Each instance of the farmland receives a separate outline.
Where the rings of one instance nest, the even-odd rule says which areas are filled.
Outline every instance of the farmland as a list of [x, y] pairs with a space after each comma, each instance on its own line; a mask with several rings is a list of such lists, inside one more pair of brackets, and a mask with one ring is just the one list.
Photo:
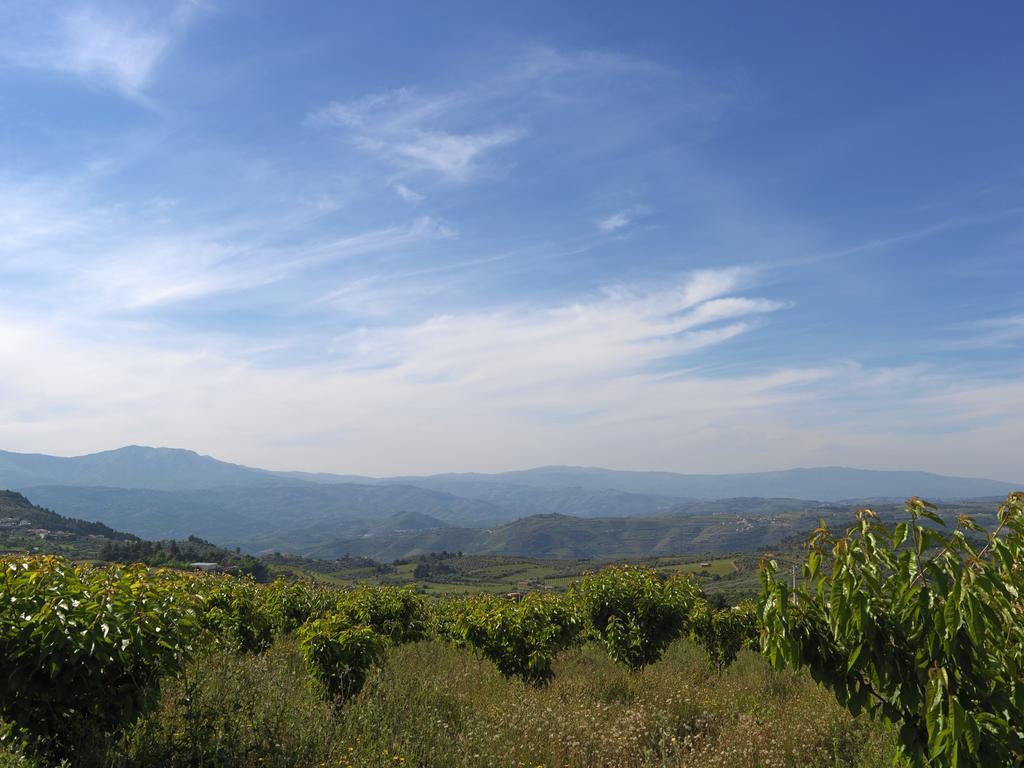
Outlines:
[[[445, 554], [390, 565], [353, 560], [347, 583], [278, 578], [262, 585], [247, 577], [132, 565], [76, 563], [51, 554], [0, 558], [0, 733], [9, 765], [141, 766], [370, 765], [695, 766], [699, 765], [826, 766], [916, 765], [940, 768], [1018, 765], [1024, 753], [1022, 698], [1024, 493], [999, 504], [993, 532], [961, 514], [950, 533], [934, 506], [915, 498], [906, 502], [906, 519], [890, 527], [868, 508], [842, 533], [823, 524], [813, 533], [799, 581], [787, 577], [785, 562], [766, 554], [758, 570], [758, 601], [732, 602], [704, 587], [744, 576], [744, 558], [665, 558], [644, 564], [561, 563]], [[162, 556], [165, 550], [135, 542], [131, 545]], [[523, 587], [513, 595], [497, 594], [510, 584]], [[420, 582], [432, 577], [433, 596]]]
[[[653, 569], [601, 571], [604, 585], [654, 591], [655, 602], [675, 615], [645, 657], [615, 656], [619, 641], [588, 618], [588, 595], [605, 594], [577, 583], [578, 598], [537, 595], [521, 603], [483, 596], [466, 601], [426, 600], [407, 590], [368, 586], [346, 590], [280, 582], [262, 587], [231, 578], [166, 574], [147, 577], [137, 569], [76, 567], [58, 559], [6, 559], [4, 591], [22, 607], [44, 610], [54, 589], [79, 603], [60, 620], [63, 627], [80, 627], [101, 648], [128, 642], [133, 654], [109, 665], [75, 668], [74, 632], [57, 647], [42, 634], [14, 641], [15, 615], [4, 618], [5, 672], [19, 693], [4, 703], [11, 743], [22, 741], [38, 766], [65, 755], [77, 766], [303, 766], [488, 765], [649, 766], [729, 765], [736, 755], [755, 755], [762, 765], [870, 766], [893, 751], [892, 734], [880, 725], [850, 716], [803, 673], [772, 670], [758, 654], [744, 649], [721, 673], [712, 672], [697, 636], [690, 634], [700, 604], [699, 589], [689, 577], [668, 578]], [[357, 686], [334, 689], [313, 683], [310, 670], [330, 668], [309, 655], [312, 639], [334, 644], [357, 621], [369, 621], [382, 639]], [[522, 610], [540, 611], [535, 629], [521, 628], [529, 647], [543, 650], [548, 667], [518, 666], [504, 667], [500, 659], [514, 660], [501, 634], [486, 640], [471, 628], [493, 627], [497, 615], [520, 616]], [[141, 593], [150, 591], [148, 620], [132, 628], [117, 621], [118, 612], [139, 610], [117, 596]], [[321, 636], [316, 622], [296, 631], [303, 618], [327, 605], [349, 617]], [[494, 579], [550, 574], [534, 565], [494, 563], [480, 567]], [[124, 686], [131, 669], [131, 707], [105, 696], [111, 686]], [[122, 627], [108, 637], [91, 632], [93, 616]], [[61, 674], [51, 677], [34, 662], [39, 651], [49, 656]], [[553, 623], [564, 622], [566, 633], [551, 646], [542, 637]], [[664, 570], [694, 570], [694, 563], [663, 563]], [[29, 693], [42, 678], [49, 680], [42, 698]], [[104, 603], [89, 603], [98, 588], [107, 596]], [[10, 754], [0, 765], [27, 765]], [[672, 583], [683, 591], [663, 592]]]

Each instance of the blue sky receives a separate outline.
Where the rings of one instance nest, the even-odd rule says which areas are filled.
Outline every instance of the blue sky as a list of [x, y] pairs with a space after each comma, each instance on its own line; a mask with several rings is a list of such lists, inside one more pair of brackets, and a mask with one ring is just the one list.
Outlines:
[[376, 474], [507, 469], [554, 463], [697, 472], [750, 471], [821, 465], [904, 468], [1024, 480], [1018, 447], [1024, 421], [1024, 92], [1024, 11], [1010, 2], [969, 9], [961, 4], [690, 3], [330, 3], [302, 2], [32, 3], [0, 1], [0, 435], [2, 448], [68, 455], [134, 443], [183, 447], [258, 466]]

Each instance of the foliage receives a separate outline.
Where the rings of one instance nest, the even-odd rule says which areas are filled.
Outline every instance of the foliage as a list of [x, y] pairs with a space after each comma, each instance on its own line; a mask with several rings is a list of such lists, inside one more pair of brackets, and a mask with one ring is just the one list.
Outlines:
[[859, 512], [857, 524], [837, 540], [823, 524], [814, 534], [803, 575], [815, 585], [813, 591], [798, 588], [793, 594], [776, 576], [775, 563], [767, 563], [763, 570], [762, 614], [764, 651], [775, 666], [807, 666], [814, 677], [831, 688], [839, 701], [855, 714], [864, 709], [894, 724], [899, 730], [901, 753], [918, 766], [984, 766], [1020, 764], [1024, 751], [1024, 493], [1014, 493], [998, 509], [998, 529], [986, 535], [971, 518], [959, 515], [954, 532], [940, 531], [944, 524], [932, 505], [914, 497], [905, 505], [909, 520], [887, 528], [870, 509]]
[[707, 653], [709, 664], [714, 671], [720, 673], [735, 661], [740, 650], [744, 648], [752, 648], [759, 643], [759, 630], [757, 618], [757, 606], [749, 600], [735, 607], [714, 610], [705, 603], [699, 606], [691, 618], [692, 637]]
[[416, 641], [425, 637], [429, 626], [430, 616], [425, 600], [416, 594], [413, 588], [377, 587], [360, 586], [342, 593], [337, 601], [335, 609], [349, 624], [362, 624], [368, 626], [378, 634], [394, 644]]
[[464, 617], [472, 608], [473, 600], [465, 598], [442, 598], [432, 601], [431, 606], [429, 624], [427, 633], [428, 637], [444, 642], [455, 647], [466, 647], [466, 639], [460, 627], [464, 626]]
[[332, 592], [308, 581], [292, 581], [276, 580], [259, 590], [262, 601], [263, 610], [276, 634], [289, 634], [295, 631], [311, 618], [320, 618], [332, 610], [334, 601]]
[[62, 516], [50, 510], [34, 505], [22, 494], [8, 490], [0, 490], [0, 518], [13, 518], [27, 522], [32, 528], [42, 528], [53, 531], [66, 531], [84, 536], [91, 535], [114, 539], [135, 540], [134, 536], [114, 530], [100, 522], [94, 522]]
[[254, 557], [225, 549], [196, 536], [191, 536], [184, 540], [147, 541], [133, 538], [125, 541], [106, 540], [98, 552], [98, 558], [106, 562], [143, 563], [155, 567], [189, 568], [192, 562], [214, 562], [222, 566], [235, 568], [241, 573], [252, 576], [256, 581], [265, 582], [270, 581], [270, 575], [264, 563]]
[[358, 693], [364, 685], [369, 669], [382, 658], [386, 645], [386, 639], [366, 625], [351, 625], [348, 617], [342, 614], [333, 614], [306, 624], [299, 632], [301, 652], [314, 687], [336, 702], [342, 702]]
[[80, 743], [116, 730], [135, 719], [157, 693], [160, 676], [176, 670], [194, 624], [192, 602], [188, 593], [175, 587], [173, 575], [148, 573], [143, 567], [106, 567], [77, 566], [57, 557], [0, 557], [0, 716], [23, 730], [42, 749], [56, 755], [70, 755]]
[[272, 621], [266, 610], [258, 585], [250, 579], [215, 576], [195, 575], [191, 580], [192, 587], [200, 597], [201, 604], [199, 620], [207, 641], [210, 646], [240, 653], [258, 653], [269, 647], [273, 636]]
[[506, 598], [486, 595], [467, 601], [457, 615], [452, 633], [460, 642], [473, 648], [495, 664], [501, 673], [507, 677], [516, 676], [532, 684], [546, 684], [553, 676], [552, 665], [556, 654], [574, 643], [583, 627], [581, 619], [572, 601], [552, 595], [527, 594], [519, 603]]
[[613, 659], [635, 670], [657, 661], [666, 647], [687, 628], [688, 619], [699, 598], [699, 591], [691, 579], [682, 575], [668, 577], [653, 568], [626, 565], [608, 567], [598, 572], [585, 575], [571, 590], [580, 605], [596, 636]]
[[546, 686], [531, 686], [503, 677], [489, 661], [438, 642], [419, 642], [391, 648], [354, 702], [337, 708], [309, 688], [296, 637], [282, 637], [263, 655], [219, 653], [192, 659], [183, 674], [163, 685], [158, 706], [129, 729], [102, 765], [112, 768], [252, 768], [444, 766], [450, 768], [545, 765], [572, 768], [877, 768], [890, 760], [894, 743], [881, 725], [864, 718], [853, 718], [805, 673], [771, 670], [759, 655], [744, 652], [722, 675], [708, 675], [705, 653], [685, 639], [674, 644], [656, 664], [634, 674], [595, 646], [576, 647], [558, 655], [555, 678]]

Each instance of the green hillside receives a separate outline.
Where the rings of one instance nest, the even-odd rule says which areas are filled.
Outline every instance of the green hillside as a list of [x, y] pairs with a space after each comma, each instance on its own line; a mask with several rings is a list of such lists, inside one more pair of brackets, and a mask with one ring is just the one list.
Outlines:
[[133, 538], [130, 534], [118, 532], [103, 523], [65, 517], [50, 510], [34, 505], [22, 494], [11, 491], [0, 491], [0, 521], [8, 521], [4, 527], [11, 525], [10, 521], [25, 521], [29, 525], [11, 527], [27, 527], [57, 531], [70, 532], [83, 535], [96, 535], [118, 539]]
[[[332, 536], [328, 526], [281, 531], [272, 535], [245, 537], [245, 546], [258, 550], [288, 551], [310, 557], [329, 559], [351, 555], [383, 561], [414, 558], [422, 554], [441, 551], [561, 559], [629, 559], [671, 556], [752, 552], [779, 544], [788, 538], [806, 536], [822, 517], [832, 524], [843, 525], [852, 520], [858, 505], [822, 505], [785, 499], [776, 509], [789, 511], [765, 511], [764, 499], [735, 499], [728, 502], [701, 503], [723, 510], [710, 514], [677, 514], [648, 517], [584, 518], [553, 514], [532, 516], [491, 528], [448, 527], [411, 532]], [[981, 520], [992, 518], [990, 502], [966, 502], [942, 507], [951, 520], [959, 511], [975, 515]], [[882, 504], [874, 506], [883, 517], [898, 515], [901, 505]]]

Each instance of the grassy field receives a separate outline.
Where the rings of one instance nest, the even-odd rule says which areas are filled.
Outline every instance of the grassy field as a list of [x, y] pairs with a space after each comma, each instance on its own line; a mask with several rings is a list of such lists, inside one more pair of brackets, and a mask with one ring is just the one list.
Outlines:
[[[563, 591], [585, 572], [600, 569], [607, 561], [595, 560], [559, 560], [481, 555], [433, 555], [406, 562], [401, 561], [382, 570], [366, 567], [346, 568], [315, 574], [318, 578], [337, 585], [353, 585], [357, 584], [416, 585], [420, 591], [433, 596], [458, 595], [485, 592], [501, 593], [517, 591]], [[696, 576], [705, 592], [711, 595], [723, 593], [733, 602], [755, 595], [757, 591], [757, 558], [742, 555], [714, 558], [689, 556], [651, 558], [643, 562], [667, 573], [684, 572]]]
[[709, 673], [703, 652], [685, 641], [678, 641], [658, 663], [634, 674], [614, 664], [598, 648], [586, 647], [561, 655], [553, 683], [540, 689], [502, 678], [492, 665], [469, 653], [427, 641], [394, 649], [355, 700], [336, 710], [308, 691], [306, 675], [292, 639], [284, 639], [260, 656], [213, 656], [190, 664], [186, 674], [165, 684], [157, 708], [128, 731], [117, 745], [95, 761], [97, 766], [155, 768], [276, 766], [280, 768], [321, 766], [382, 768], [394, 766], [616, 768], [742, 766], [746, 768], [874, 767], [888, 765], [895, 743], [876, 723], [851, 717], [805, 675], [773, 672], [759, 656], [748, 652], [720, 676]]
[[[432, 596], [456, 596], [484, 592], [499, 593], [537, 591], [563, 591], [583, 574], [620, 560], [558, 560], [486, 555], [429, 555], [422, 558], [377, 569], [365, 567], [337, 569], [310, 575], [336, 585], [349, 586], [358, 584], [415, 585], [419, 591]], [[762, 553], [740, 553], [722, 557], [696, 556], [660, 557], [637, 561], [668, 573], [683, 572], [694, 576], [709, 599], [721, 605], [735, 605], [743, 600], [755, 598], [760, 593], [759, 564]], [[802, 562], [803, 553], [798, 549], [780, 549], [770, 555], [780, 562], [782, 573], [788, 573], [790, 564]], [[417, 566], [425, 563], [428, 567], [416, 575]], [[450, 570], [441, 572], [435, 569], [438, 564]]]

